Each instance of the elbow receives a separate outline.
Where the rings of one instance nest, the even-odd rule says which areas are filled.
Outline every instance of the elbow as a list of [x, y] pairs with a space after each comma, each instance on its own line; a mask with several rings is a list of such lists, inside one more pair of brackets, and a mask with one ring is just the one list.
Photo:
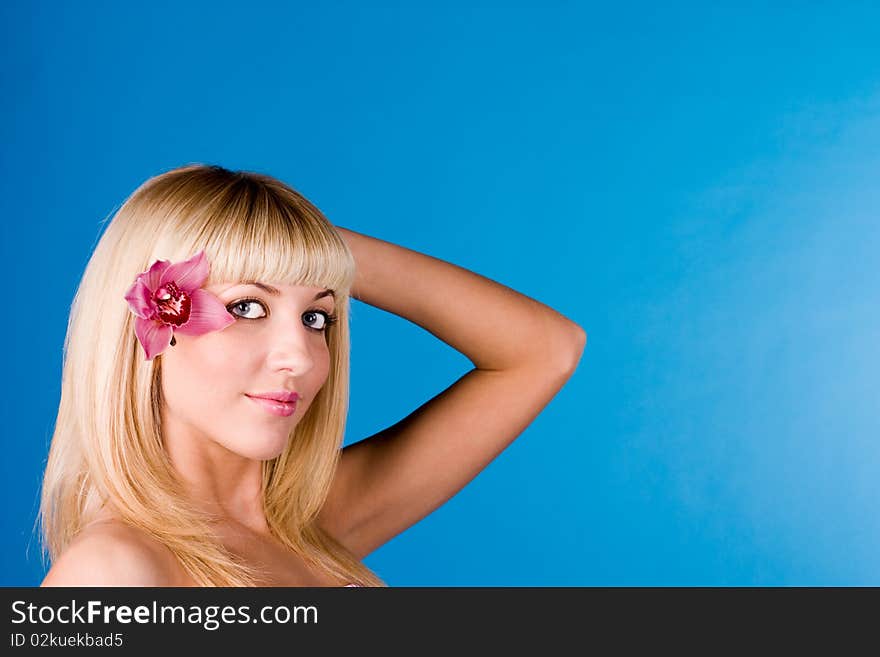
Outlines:
[[587, 333], [582, 327], [576, 324], [572, 325], [573, 335], [571, 344], [570, 361], [570, 369], [572, 373], [577, 367], [580, 361], [587, 342]]
[[521, 361], [514, 366], [525, 366], [555, 377], [562, 376], [566, 379], [572, 375], [578, 366], [586, 344], [587, 334], [578, 324], [566, 319], [563, 323], [555, 319], [552, 325], [541, 327], [541, 330], [532, 337], [523, 340], [523, 344], [527, 344], [531, 347], [520, 352]]
[[555, 347], [556, 361], [561, 369], [569, 376], [575, 371], [581, 359], [587, 340], [587, 333], [582, 327], [573, 322], [568, 322], [565, 331], [560, 334], [555, 341]]

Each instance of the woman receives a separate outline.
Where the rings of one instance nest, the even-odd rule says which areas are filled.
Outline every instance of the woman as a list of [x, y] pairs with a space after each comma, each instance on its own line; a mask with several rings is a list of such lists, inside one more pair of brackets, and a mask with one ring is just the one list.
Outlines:
[[[156, 176], [139, 187], [115, 214], [90, 259], [72, 306], [66, 341], [61, 400], [43, 484], [41, 519], [46, 550], [52, 562], [43, 586], [300, 586], [385, 585], [360, 559], [446, 502], [519, 435], [559, 391], [575, 369], [586, 340], [584, 330], [554, 310], [497, 283], [443, 261], [333, 225], [302, 195], [270, 176], [192, 164]], [[397, 424], [341, 450], [349, 392], [349, 297], [410, 319], [467, 356], [476, 368]]]

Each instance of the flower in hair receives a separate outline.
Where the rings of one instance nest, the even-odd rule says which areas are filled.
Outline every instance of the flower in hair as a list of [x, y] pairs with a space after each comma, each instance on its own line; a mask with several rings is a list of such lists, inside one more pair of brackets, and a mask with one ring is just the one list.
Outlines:
[[156, 260], [148, 270], [139, 274], [125, 296], [130, 309], [135, 316], [135, 332], [146, 353], [146, 360], [150, 360], [174, 343], [174, 333], [196, 336], [224, 328], [236, 320], [216, 296], [200, 288], [208, 277], [209, 266], [203, 250], [189, 259], [175, 264], [165, 260]]

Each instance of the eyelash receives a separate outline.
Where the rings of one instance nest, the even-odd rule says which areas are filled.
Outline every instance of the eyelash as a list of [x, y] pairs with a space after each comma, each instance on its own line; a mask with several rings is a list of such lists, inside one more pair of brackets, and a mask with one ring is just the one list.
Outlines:
[[[323, 333], [338, 321], [338, 316], [321, 309], [310, 309], [305, 312], [324, 315], [325, 320], [324, 325], [321, 329], [306, 326], [307, 329], [317, 333]], [[255, 298], [244, 298], [233, 302], [226, 306], [227, 311], [237, 319], [243, 319], [253, 321], [257, 319], [265, 319], [265, 317], [255, 318], [247, 318], [231, 313], [231, 309], [241, 304], [248, 303], [255, 303], [260, 305], [268, 315], [268, 308], [263, 302]]]

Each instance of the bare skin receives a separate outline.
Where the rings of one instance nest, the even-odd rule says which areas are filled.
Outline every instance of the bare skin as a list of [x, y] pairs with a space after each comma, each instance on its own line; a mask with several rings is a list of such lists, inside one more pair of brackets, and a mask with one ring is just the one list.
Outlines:
[[[393, 426], [344, 448], [328, 498], [317, 521], [360, 560], [426, 516], [455, 495], [523, 432], [574, 373], [587, 339], [582, 328], [547, 306], [491, 280], [447, 262], [337, 226], [355, 257], [358, 269], [351, 296], [416, 323], [469, 358], [475, 368]], [[271, 573], [266, 585], [297, 586], [337, 586], [342, 584], [314, 571], [271, 536], [259, 504], [259, 460], [277, 448], [275, 425], [260, 426], [260, 440], [242, 445], [211, 430], [198, 431], [182, 409], [168, 449], [174, 463], [190, 484], [193, 498], [227, 519], [220, 529], [227, 548]], [[42, 585], [118, 585], [180, 586], [193, 585], [165, 547], [118, 522], [109, 510], [82, 532], [53, 566]], [[232, 381], [259, 376], [259, 390], [275, 390], [283, 375], [296, 377], [296, 390], [306, 389], [306, 404], [326, 379], [324, 337], [305, 335], [282, 346], [274, 337], [264, 342], [272, 347], [256, 354], [260, 362], [237, 364]], [[289, 335], [316, 288], [289, 288], [281, 294], [291, 311], [279, 316], [275, 302], [272, 317], [279, 335]], [[253, 339], [253, 335], [235, 333], [238, 323], [216, 333], [215, 340]], [[228, 284], [211, 290], [225, 302], [243, 296]], [[183, 345], [179, 353], [192, 355], [185, 367], [200, 367], [199, 351]], [[327, 296], [320, 302], [329, 311], [334, 305]], [[299, 407], [291, 421], [302, 416]], [[109, 557], [117, 566], [107, 569]], [[240, 412], [233, 402], [230, 412]], [[215, 348], [232, 346], [218, 342]], [[194, 339], [205, 341], [211, 334]]]

